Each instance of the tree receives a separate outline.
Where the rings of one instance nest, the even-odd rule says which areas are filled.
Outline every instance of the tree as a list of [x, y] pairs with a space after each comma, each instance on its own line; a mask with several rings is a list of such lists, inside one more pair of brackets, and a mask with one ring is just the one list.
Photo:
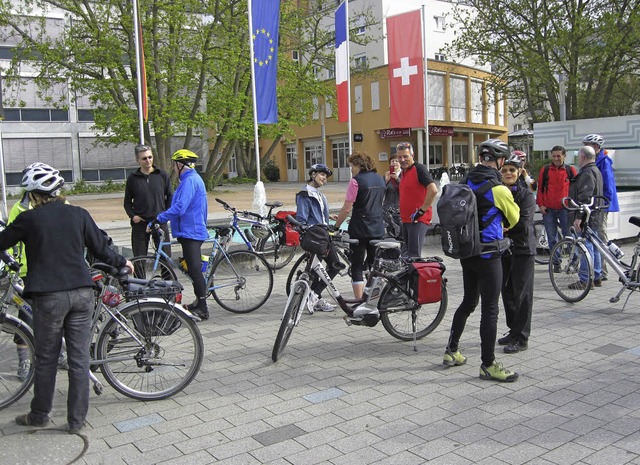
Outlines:
[[[177, 137], [184, 139], [183, 147], [190, 148], [196, 136], [208, 139], [211, 155], [205, 168], [205, 179], [215, 181], [220, 178], [231, 156], [236, 155], [242, 172], [255, 172], [255, 162], [251, 155], [253, 132], [246, 0], [139, 0], [146, 60], [149, 106], [149, 118], [144, 127], [145, 141], [155, 146], [157, 163], [167, 168]], [[97, 2], [78, 0], [23, 0], [18, 8], [12, 0], [0, 0], [0, 24], [4, 34], [13, 36], [19, 52], [15, 54], [7, 79], [18, 79], [25, 62], [36, 69], [39, 83], [46, 87], [57, 81], [68, 82], [70, 91], [89, 96], [95, 108], [95, 129], [101, 133], [99, 140], [104, 143], [138, 142], [137, 89], [132, 3], [128, 0], [108, 0]], [[313, 95], [332, 95], [334, 86], [316, 81], [313, 67], [320, 63], [325, 67], [333, 55], [332, 36], [316, 27], [332, 12], [333, 8], [302, 8], [297, 2], [282, 0], [281, 39], [278, 74], [279, 122], [275, 125], [261, 125], [262, 137], [273, 139], [275, 144], [262, 156], [262, 165], [281, 139], [292, 132], [291, 127], [308, 123]], [[46, 19], [36, 13], [54, 8], [65, 13], [64, 27], [54, 32]], [[290, 53], [294, 46], [308, 55], [298, 63], [291, 60]]]
[[640, 100], [640, 50], [637, 46], [640, 40], [640, 2], [627, 0], [467, 0], [464, 7], [454, 9], [454, 17], [462, 26], [448, 53], [459, 56], [477, 56], [479, 64], [491, 64], [495, 77], [492, 85], [508, 94], [516, 104], [512, 110], [513, 114], [527, 114], [534, 122], [559, 120], [561, 104], [558, 76], [562, 74], [566, 89], [566, 119], [579, 119], [630, 114], [637, 111]]

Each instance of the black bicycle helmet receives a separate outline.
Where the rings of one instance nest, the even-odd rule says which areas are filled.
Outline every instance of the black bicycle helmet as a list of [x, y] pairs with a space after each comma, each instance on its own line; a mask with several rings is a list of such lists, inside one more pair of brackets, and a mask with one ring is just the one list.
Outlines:
[[311, 177], [313, 173], [320, 172], [326, 173], [327, 177], [328, 177], [332, 176], [332, 172], [327, 166], [327, 165], [321, 163], [319, 164], [315, 164], [310, 167], [309, 172], [308, 172], [310, 177]]
[[483, 142], [479, 145], [478, 152], [479, 159], [482, 161], [494, 161], [499, 158], [509, 158], [511, 154], [509, 148], [507, 144], [501, 140], [497, 139], [490, 139]]
[[510, 165], [514, 166], [518, 168], [522, 168], [522, 160], [519, 155], [515, 152], [514, 152], [505, 160], [503, 166]]

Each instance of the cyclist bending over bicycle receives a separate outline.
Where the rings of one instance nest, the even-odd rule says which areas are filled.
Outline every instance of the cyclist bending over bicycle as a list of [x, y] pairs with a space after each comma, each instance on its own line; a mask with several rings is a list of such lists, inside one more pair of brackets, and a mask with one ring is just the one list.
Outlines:
[[25, 426], [44, 427], [50, 422], [49, 415], [52, 409], [58, 360], [63, 335], [66, 341], [69, 369], [68, 373], [69, 383], [67, 406], [68, 432], [77, 433], [84, 425], [88, 409], [89, 395], [89, 349], [91, 338], [91, 319], [94, 302], [93, 282], [85, 261], [84, 252], [85, 245], [93, 255], [112, 266], [134, 268], [131, 263], [108, 247], [108, 242], [87, 211], [79, 207], [68, 205], [60, 194], [64, 180], [57, 170], [45, 164], [32, 164], [23, 172], [22, 185], [29, 194], [33, 209], [23, 212], [0, 235], [0, 250], [5, 250], [20, 242], [24, 242], [29, 272], [25, 279], [25, 295], [33, 298], [33, 323], [36, 355], [33, 399], [30, 412], [16, 417], [16, 424]]
[[[332, 172], [325, 164], [313, 164], [309, 170], [309, 178], [306, 187], [296, 194], [296, 219], [303, 224], [311, 226], [318, 225], [329, 227], [329, 208], [326, 196], [320, 192], [320, 188], [327, 183], [327, 178], [332, 176]], [[310, 314], [316, 311], [335, 311], [335, 307], [320, 296], [327, 286], [322, 280], [317, 280], [311, 288], [312, 293], [309, 302], [308, 310]], [[323, 254], [323, 258], [327, 264], [327, 273], [332, 280], [345, 265], [341, 263], [334, 248], [330, 246], [327, 255]]]

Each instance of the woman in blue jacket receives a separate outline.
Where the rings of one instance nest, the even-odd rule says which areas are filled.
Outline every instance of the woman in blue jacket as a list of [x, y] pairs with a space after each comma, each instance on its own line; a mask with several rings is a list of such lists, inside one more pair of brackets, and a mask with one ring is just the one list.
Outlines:
[[185, 307], [205, 321], [209, 316], [206, 300], [207, 292], [205, 280], [201, 270], [201, 251], [202, 243], [208, 238], [207, 223], [207, 198], [205, 184], [194, 168], [198, 158], [196, 154], [189, 150], [182, 149], [175, 152], [172, 157], [174, 171], [179, 178], [180, 182], [174, 194], [169, 209], [159, 214], [154, 223], [163, 223], [170, 222], [172, 234], [182, 246], [183, 254], [187, 267], [187, 272], [192, 279], [196, 301]]

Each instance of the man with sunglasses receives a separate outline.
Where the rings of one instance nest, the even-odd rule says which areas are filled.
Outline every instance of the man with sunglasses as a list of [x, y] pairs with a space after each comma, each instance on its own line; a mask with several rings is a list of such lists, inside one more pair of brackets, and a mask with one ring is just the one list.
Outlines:
[[[151, 234], [147, 232], [147, 224], [155, 220], [159, 213], [170, 208], [173, 191], [169, 175], [164, 171], [156, 167], [153, 163], [153, 154], [151, 148], [147, 145], [136, 145], [134, 150], [139, 168], [127, 177], [124, 201], [124, 208], [131, 221], [131, 240], [133, 256], [147, 256], [149, 241]], [[164, 240], [168, 241], [170, 237], [167, 223], [160, 225], [164, 235]], [[165, 252], [170, 255], [171, 251], [169, 246], [165, 246]]]
[[401, 181], [399, 188], [399, 199], [400, 215], [402, 223], [402, 232], [407, 254], [411, 257], [421, 257], [427, 230], [432, 218], [432, 204], [438, 192], [438, 189], [426, 166], [414, 161], [414, 152], [412, 144], [405, 142], [397, 144], [396, 154], [402, 170]]

